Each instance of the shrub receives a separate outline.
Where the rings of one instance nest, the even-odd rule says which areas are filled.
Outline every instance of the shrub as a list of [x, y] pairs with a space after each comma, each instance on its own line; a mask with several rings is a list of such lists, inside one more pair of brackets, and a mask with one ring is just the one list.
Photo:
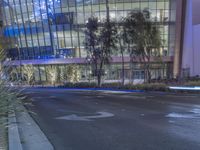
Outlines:
[[184, 84], [186, 86], [200, 86], [200, 80], [198, 81], [199, 80], [195, 81], [189, 81]]
[[[166, 84], [159, 83], [143, 84], [136, 84], [138, 85], [129, 84], [122, 86], [121, 83], [117, 83], [117, 82], [115, 83], [106, 83], [102, 84], [101, 88], [116, 89], [133, 90], [137, 90], [154, 91], [168, 91], [168, 88]], [[93, 83], [84, 82], [80, 83], [67, 83], [64, 85], [59, 87], [72, 88], [97, 88], [97, 87], [96, 83]]]
[[5, 81], [0, 81], [0, 116], [5, 116], [3, 117], [7, 116], [8, 113], [12, 113], [16, 107], [16, 104], [19, 103], [19, 93], [17, 91], [13, 90], [9, 87], [7, 87], [5, 83], [3, 82]]
[[129, 90], [133, 89], [138, 90], [153, 91], [167, 91], [168, 89], [166, 85], [167, 84], [152, 83], [150, 84], [141, 84], [133, 85], [129, 84], [131, 85], [126, 85], [123, 87], [121, 88], [129, 89]]
[[116, 82], [112, 83], [106, 83], [102, 84], [102, 87], [105, 88], [113, 88], [120, 89], [122, 85], [123, 84]]
[[19, 92], [8, 86], [8, 82], [5, 81], [1, 79], [1, 76], [0, 78], [0, 128], [1, 132], [0, 136], [0, 140], [4, 141], [3, 142], [1, 146], [3, 146], [3, 150], [4, 148], [6, 149], [7, 145], [6, 126], [9, 125], [8, 121], [8, 117], [10, 113], [11, 114], [15, 111], [19, 111], [17, 104], [21, 102], [20, 99], [21, 99], [19, 93]]
[[5, 61], [5, 51], [2, 49], [0, 49], [0, 119], [2, 116], [7, 117], [8, 113], [15, 111], [16, 105], [20, 100], [19, 96], [19, 92], [16, 90], [14, 90], [10, 85], [9, 87], [9, 83], [6, 77], [6, 73], [9, 74], [9, 71], [11, 68], [8, 63], [5, 65], [2, 64], [4, 63], [1, 63]]
[[96, 87], [96, 83], [92, 83], [84, 82], [76, 83], [68, 82], [63, 85], [64, 86], [60, 86], [58, 87], [71, 88], [95, 88]]

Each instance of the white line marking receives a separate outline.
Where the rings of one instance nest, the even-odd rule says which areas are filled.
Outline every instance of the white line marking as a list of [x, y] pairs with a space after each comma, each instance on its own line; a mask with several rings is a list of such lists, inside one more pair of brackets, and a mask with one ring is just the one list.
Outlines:
[[200, 114], [200, 109], [196, 108], [190, 111], [191, 112], [196, 114]]
[[100, 92], [107, 93], [115, 93], [122, 94], [126, 93], [130, 93], [132, 92], [122, 91], [113, 91], [103, 90], [99, 90]]
[[113, 117], [114, 115], [114, 114], [107, 112], [97, 112], [98, 115], [90, 116], [79, 116], [75, 114], [63, 116], [61, 117], [56, 117], [56, 119], [66, 120], [75, 121], [92, 121], [92, 119], [104, 118]]
[[200, 118], [200, 115], [191, 114], [187, 114], [175, 113], [171, 113], [167, 115], [166, 116], [166, 117], [171, 118], [177, 118], [190, 119], [195, 119]]

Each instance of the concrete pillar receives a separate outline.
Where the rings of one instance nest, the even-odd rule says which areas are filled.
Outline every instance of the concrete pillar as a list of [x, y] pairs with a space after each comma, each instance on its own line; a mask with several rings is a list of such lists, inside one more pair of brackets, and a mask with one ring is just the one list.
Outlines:
[[176, 77], [180, 77], [181, 73], [181, 68], [182, 56], [183, 40], [184, 32], [185, 16], [185, 12], [186, 0], [176, 0], [176, 26], [175, 41], [175, 45], [174, 58], [173, 71], [173, 75], [176, 79]]
[[192, 26], [192, 0], [187, 0], [186, 15], [185, 23], [184, 36], [183, 48], [182, 65], [182, 69], [183, 69], [190, 72], [188, 72], [191, 76], [191, 72], [193, 69], [192, 63], [191, 63], [193, 59], [193, 48], [192, 44], [193, 42], [193, 38], [192, 31], [193, 33]]

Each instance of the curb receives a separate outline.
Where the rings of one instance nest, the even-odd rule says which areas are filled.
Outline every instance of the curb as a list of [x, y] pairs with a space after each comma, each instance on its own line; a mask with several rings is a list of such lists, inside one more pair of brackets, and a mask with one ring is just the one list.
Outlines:
[[22, 147], [22, 146], [19, 133], [18, 127], [16, 119], [16, 115], [15, 112], [13, 114], [9, 114], [8, 121], [9, 125], [8, 126], [8, 141], [9, 145], [8, 143], [9, 150], [23, 150]]
[[107, 88], [70, 88], [56, 87], [29, 87], [32, 88], [38, 89], [36, 88], [41, 89], [39, 88], [44, 89], [60, 89], [71, 90], [75, 90], [90, 91], [110, 91], [119, 92], [134, 93], [143, 93], [146, 91], [144, 90], [131, 90], [121, 89]]
[[8, 121], [9, 125], [8, 130], [8, 144], [9, 150], [43, 150], [45, 147], [45, 150], [54, 150], [54, 148], [43, 132], [37, 124], [30, 115], [25, 107], [21, 104], [21, 106], [19, 103], [19, 107], [22, 112], [21, 111], [17, 112], [13, 112], [15, 113], [9, 115]]
[[54, 148], [53, 146], [42, 130], [39, 126], [34, 120], [31, 116], [26, 108], [25, 108], [23, 104], [19, 105], [19, 109], [23, 111], [22, 112], [18, 112], [17, 111], [16, 116], [18, 123], [18, 128], [20, 136], [20, 137], [22, 140], [23, 141], [22, 146], [24, 150], [44, 150], [42, 149], [49, 150], [54, 150]]
[[118, 89], [106, 88], [64, 88], [62, 89], [71, 90], [80, 90], [95, 91], [106, 91], [110, 92], [108, 91], [118, 92], [133, 93], [142, 93], [146, 91], [142, 90], [125, 90], [121, 89], [123, 90]]

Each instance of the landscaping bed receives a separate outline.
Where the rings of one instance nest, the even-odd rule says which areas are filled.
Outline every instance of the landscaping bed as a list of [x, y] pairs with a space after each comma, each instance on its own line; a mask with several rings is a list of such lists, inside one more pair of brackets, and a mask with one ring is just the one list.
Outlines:
[[171, 86], [180, 86], [189, 87], [200, 86], [200, 81], [186, 81], [188, 82], [180, 83], [175, 83], [177, 84], [171, 83], [172, 84], [168, 83], [169, 84], [163, 83], [153, 83], [135, 84], [129, 84], [123, 85], [120, 83], [105, 83], [100, 87], [97, 86], [96, 83], [92, 82], [92, 83], [85, 82], [75, 83], [66, 83], [63, 85], [57, 87], [61, 88], [74, 88], [85, 89], [83, 88], [92, 89], [106, 89], [111, 90], [109, 89], [116, 90], [135, 90], [150, 91], [170, 92], [177, 92], [196, 93], [200, 93], [200, 91], [195, 91], [177, 90], [172, 90], [168, 88]]
[[7, 122], [5, 118], [4, 117], [0, 117], [0, 150], [7, 150], [8, 148], [8, 137], [6, 123]]
[[123, 85], [120, 83], [105, 83], [101, 85], [103, 86], [99, 87], [95, 84], [97, 83], [91, 83], [83, 82], [81, 83], [67, 83], [61, 86], [59, 86], [57, 87], [64, 88], [99, 88], [97, 89], [101, 88], [105, 89], [122, 90], [136, 90], [153, 91], [161, 91], [165, 92], [170, 90], [169, 89], [167, 85], [165, 84], [159, 83], [143, 84], [139, 84], [135, 85], [131, 84]]

